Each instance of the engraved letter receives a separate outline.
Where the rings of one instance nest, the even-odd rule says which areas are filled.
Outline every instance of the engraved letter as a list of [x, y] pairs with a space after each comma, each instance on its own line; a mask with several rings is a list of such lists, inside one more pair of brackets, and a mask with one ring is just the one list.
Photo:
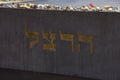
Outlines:
[[[82, 42], [86, 42], [89, 43], [90, 49], [90, 53], [93, 54], [93, 37], [88, 35], [81, 35], [79, 32], [78, 34], [78, 41]], [[80, 52], [80, 44], [78, 44], [78, 52]]]
[[35, 40], [30, 40], [29, 43], [29, 47], [31, 48], [37, 44], [39, 43], [39, 33], [37, 32], [29, 32], [27, 28], [27, 26], [25, 26], [26, 30], [25, 28], [25, 37], [28, 38], [33, 39]]
[[43, 44], [43, 50], [56, 51], [56, 46], [55, 42], [56, 38], [56, 34], [51, 32], [48, 33], [43, 31], [42, 33], [43, 39], [48, 41], [48, 43]]
[[61, 33], [61, 30], [60, 33], [60, 40], [71, 41], [72, 47], [72, 52], [74, 52], [74, 35], [72, 34], [65, 34]]

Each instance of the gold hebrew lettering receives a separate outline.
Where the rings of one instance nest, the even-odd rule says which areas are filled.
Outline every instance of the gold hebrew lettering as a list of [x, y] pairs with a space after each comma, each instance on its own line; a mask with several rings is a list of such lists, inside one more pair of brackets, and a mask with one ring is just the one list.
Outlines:
[[[79, 33], [78, 34], [78, 41], [82, 42], [86, 42], [89, 43], [90, 49], [90, 53], [93, 54], [93, 37], [89, 35], [83, 35]], [[80, 52], [80, 42], [78, 45], [78, 52]]]
[[39, 43], [39, 33], [37, 32], [25, 32], [26, 39], [27, 38], [33, 38], [35, 40], [31, 40], [29, 43], [29, 47], [31, 48], [37, 44]]
[[48, 41], [48, 43], [43, 44], [43, 50], [56, 51], [56, 46], [55, 42], [56, 38], [56, 34], [51, 32], [47, 33], [49, 32], [45, 32], [43, 31], [42, 33], [43, 39]]
[[25, 23], [25, 37], [28, 38], [32, 39], [34, 40], [30, 40], [29, 43], [29, 47], [31, 48], [37, 44], [39, 43], [39, 33], [37, 32], [29, 32], [28, 29], [27, 25]]
[[61, 30], [60, 33], [60, 40], [71, 41], [72, 43], [72, 52], [74, 52], [74, 35], [72, 34], [65, 34], [61, 33]]

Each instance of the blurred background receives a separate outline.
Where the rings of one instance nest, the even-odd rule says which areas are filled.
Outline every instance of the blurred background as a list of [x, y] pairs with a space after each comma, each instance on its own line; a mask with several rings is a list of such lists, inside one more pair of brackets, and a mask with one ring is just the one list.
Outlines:
[[116, 6], [114, 7], [119, 6], [120, 6], [120, 0], [35, 0], [37, 1], [33, 1], [32, 3], [39, 4], [47, 4], [58, 5], [63, 6], [70, 5], [76, 7], [78, 7], [84, 5], [88, 5], [90, 3], [94, 4], [94, 5], [102, 7], [103, 6], [107, 5]]

